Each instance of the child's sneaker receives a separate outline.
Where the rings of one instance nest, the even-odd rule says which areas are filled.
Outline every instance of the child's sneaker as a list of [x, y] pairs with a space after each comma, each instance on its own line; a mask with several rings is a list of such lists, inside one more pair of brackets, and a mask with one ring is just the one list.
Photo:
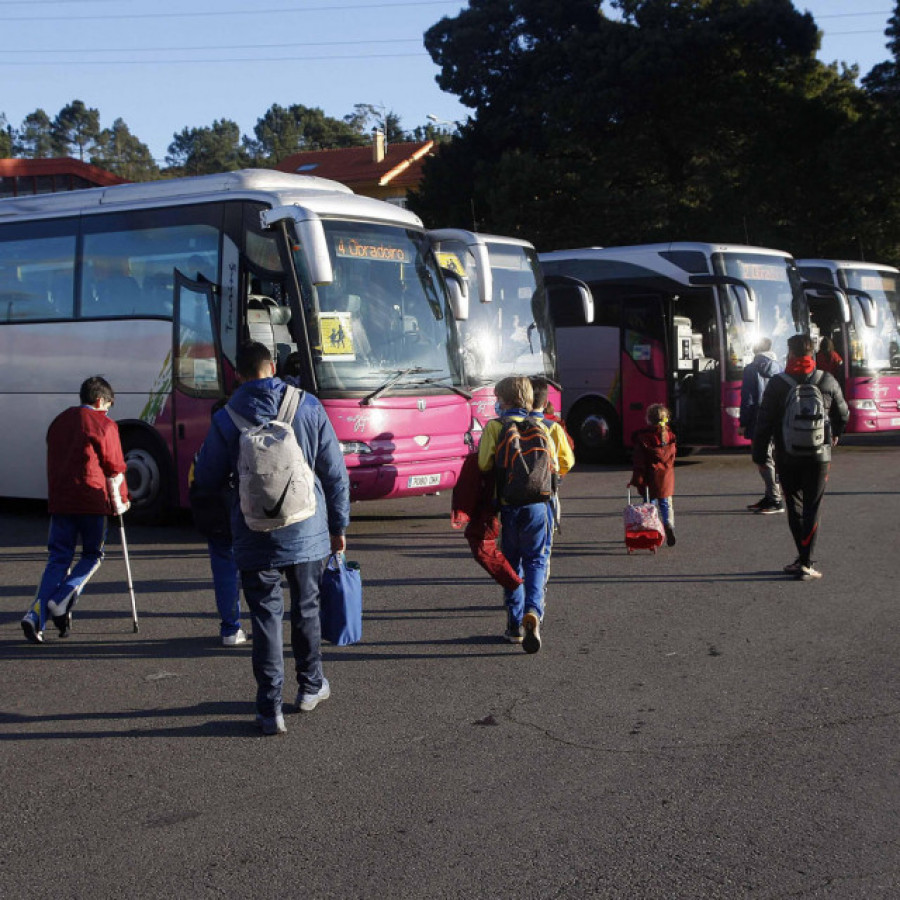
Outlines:
[[31, 642], [37, 644], [43, 643], [43, 633], [38, 627], [38, 623], [33, 613], [27, 613], [21, 621], [21, 625], [25, 638]]
[[521, 626], [513, 623], [510, 623], [503, 636], [506, 641], [513, 644], [521, 644], [523, 641], [523, 632]]
[[670, 547], [676, 545], [676, 538], [674, 530], [671, 526], [667, 525], [664, 528], [666, 536], [666, 544]]
[[72, 616], [71, 611], [63, 615], [53, 616], [53, 622], [59, 633], [59, 638], [67, 638], [70, 634], [72, 622]]
[[222, 636], [222, 645], [228, 647], [238, 646], [248, 642], [248, 636], [240, 627], [237, 632], [231, 635]]
[[308, 692], [298, 691], [296, 703], [299, 711], [304, 712], [311, 712], [317, 707], [319, 703], [329, 698], [331, 693], [328, 679], [323, 677], [322, 685], [318, 692], [312, 693]]
[[530, 611], [523, 617], [522, 625], [524, 632], [522, 642], [524, 651], [531, 654], [536, 653], [540, 650], [541, 646], [540, 625], [540, 620], [536, 612]]
[[286, 734], [287, 732], [283, 714], [280, 711], [271, 717], [265, 717], [259, 714], [256, 715], [256, 723], [264, 735], [271, 736]]

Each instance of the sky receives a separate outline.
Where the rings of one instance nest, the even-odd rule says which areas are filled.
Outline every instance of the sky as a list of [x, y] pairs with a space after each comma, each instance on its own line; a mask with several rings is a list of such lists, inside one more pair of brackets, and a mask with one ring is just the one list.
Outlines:
[[[0, 0], [0, 110], [14, 128], [39, 107], [51, 117], [76, 98], [99, 110], [102, 128], [121, 118], [161, 164], [174, 135], [185, 128], [209, 126], [218, 119], [233, 119], [247, 136], [272, 104], [320, 107], [326, 115], [340, 120], [362, 102], [397, 114], [406, 131], [427, 123], [429, 114], [446, 123], [463, 120], [468, 113], [455, 96], [441, 92], [435, 81], [438, 71], [421, 43], [424, 32], [443, 17], [452, 17], [469, 4], [453, 0], [370, 0], [255, 0], [255, 4], [229, 0], [81, 0]], [[862, 76], [889, 56], [884, 35], [893, 0], [860, 0], [850, 13], [847, 0], [794, 0], [798, 10], [811, 12], [824, 36], [819, 59], [858, 65]]]

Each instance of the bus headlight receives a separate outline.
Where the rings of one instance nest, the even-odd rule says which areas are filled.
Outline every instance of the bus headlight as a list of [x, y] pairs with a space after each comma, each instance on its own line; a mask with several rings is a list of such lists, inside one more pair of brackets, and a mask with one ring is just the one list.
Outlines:
[[849, 401], [849, 406], [854, 409], [869, 412], [875, 412], [877, 409], [875, 401], [870, 399], [858, 399]]
[[737, 419], [740, 417], [740, 407], [726, 407], [725, 410], [726, 414], [731, 417]]
[[364, 455], [373, 453], [372, 448], [364, 442], [354, 441], [348, 441], [344, 442], [339, 442], [340, 448], [344, 455], [353, 454]]

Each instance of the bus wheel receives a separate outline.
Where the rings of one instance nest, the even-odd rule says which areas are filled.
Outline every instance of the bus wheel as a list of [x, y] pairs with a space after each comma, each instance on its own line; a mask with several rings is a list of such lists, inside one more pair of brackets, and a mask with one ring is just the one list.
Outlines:
[[160, 524], [164, 521], [168, 507], [168, 476], [169, 468], [162, 452], [152, 439], [138, 431], [127, 433], [123, 438], [123, 448], [126, 465], [126, 480], [132, 504], [128, 520], [141, 524]]
[[587, 402], [578, 406], [569, 413], [567, 424], [576, 444], [575, 451], [578, 461], [589, 463], [610, 463], [622, 459], [622, 450], [619, 421], [614, 411], [606, 402], [597, 400]]

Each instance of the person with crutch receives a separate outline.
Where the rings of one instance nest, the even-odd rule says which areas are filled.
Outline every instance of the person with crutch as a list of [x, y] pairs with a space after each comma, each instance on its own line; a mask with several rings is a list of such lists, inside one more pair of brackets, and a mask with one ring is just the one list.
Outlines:
[[[107, 414], [116, 399], [112, 387], [102, 376], [96, 375], [85, 380], [80, 389], [80, 405], [67, 408], [52, 421], [47, 434], [48, 509], [51, 517], [48, 541], [48, 561], [34, 598], [21, 623], [25, 638], [34, 644], [42, 644], [46, 619], [51, 618], [61, 637], [68, 637], [72, 623], [72, 610], [85, 585], [103, 561], [108, 515], [115, 514], [130, 502], [124, 478], [126, 468], [117, 425]], [[119, 503], [114, 503], [108, 492], [107, 479], [115, 479]], [[73, 564], [79, 539], [82, 547], [80, 559]]]

